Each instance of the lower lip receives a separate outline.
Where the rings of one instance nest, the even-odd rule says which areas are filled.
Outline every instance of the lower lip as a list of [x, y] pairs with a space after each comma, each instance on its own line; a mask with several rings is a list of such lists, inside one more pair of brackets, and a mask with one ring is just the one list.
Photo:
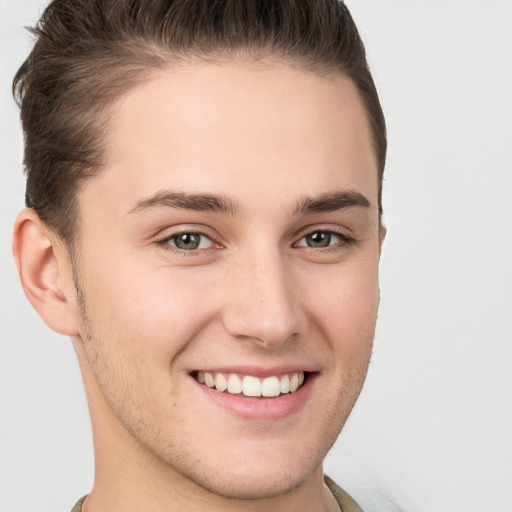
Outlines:
[[242, 395], [235, 395], [225, 392], [220, 392], [196, 381], [193, 377], [191, 377], [202, 392], [215, 403], [221, 407], [244, 419], [252, 421], [274, 421], [288, 417], [300, 410], [306, 402], [311, 391], [316, 374], [310, 374], [305, 382], [296, 392], [284, 394], [274, 398], [254, 397], [246, 397]]

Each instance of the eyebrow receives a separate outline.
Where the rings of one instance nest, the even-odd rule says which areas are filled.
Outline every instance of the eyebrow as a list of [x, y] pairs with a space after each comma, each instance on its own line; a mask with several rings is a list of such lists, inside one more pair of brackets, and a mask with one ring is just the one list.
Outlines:
[[234, 201], [229, 198], [224, 196], [204, 193], [193, 194], [178, 192], [162, 191], [148, 198], [142, 199], [128, 212], [129, 214], [141, 212], [148, 209], [161, 207], [182, 209], [205, 212], [224, 213], [234, 216], [239, 215], [240, 211], [239, 207]]
[[[161, 191], [150, 197], [141, 199], [127, 214], [137, 213], [154, 208], [173, 208], [204, 212], [222, 213], [234, 216], [240, 216], [242, 209], [237, 203], [228, 197], [222, 195], [203, 193], [190, 193], [167, 191]], [[367, 198], [355, 191], [337, 191], [319, 195], [315, 197], [306, 197], [297, 203], [293, 211], [294, 216], [325, 212], [331, 212], [351, 207], [358, 207], [369, 208], [371, 205]]]
[[298, 203], [297, 204], [293, 212], [294, 215], [300, 215], [327, 212], [331, 212], [351, 207], [357, 207], [370, 208], [371, 205], [367, 198], [360, 193], [355, 191], [336, 191], [338, 192], [326, 193], [315, 198], [307, 197]]

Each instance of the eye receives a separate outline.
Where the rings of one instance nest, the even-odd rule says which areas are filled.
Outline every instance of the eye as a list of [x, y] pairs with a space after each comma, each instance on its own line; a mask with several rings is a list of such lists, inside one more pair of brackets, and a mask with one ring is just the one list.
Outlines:
[[348, 243], [352, 240], [348, 236], [338, 233], [330, 231], [322, 231], [318, 230], [310, 233], [303, 237], [297, 242], [296, 246], [302, 247], [319, 248], [324, 248], [332, 246], [342, 242]]
[[206, 249], [212, 247], [214, 244], [212, 240], [204, 234], [191, 232], [184, 232], [174, 235], [161, 242], [170, 245], [184, 251], [192, 251], [202, 249]]

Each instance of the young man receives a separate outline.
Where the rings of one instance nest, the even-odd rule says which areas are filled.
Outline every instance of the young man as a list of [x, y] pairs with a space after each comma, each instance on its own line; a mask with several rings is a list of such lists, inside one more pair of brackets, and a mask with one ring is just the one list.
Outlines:
[[362, 388], [370, 356], [379, 299], [378, 264], [384, 229], [381, 223], [381, 189], [386, 147], [384, 120], [359, 36], [346, 7], [335, 0], [194, 0], [176, 1], [56, 0], [49, 5], [36, 29], [36, 45], [14, 80], [26, 138], [27, 207], [16, 219], [13, 248], [22, 283], [29, 300], [51, 328], [72, 338], [83, 376], [92, 421], [96, 462], [95, 484], [90, 494], [76, 505], [75, 511], [274, 511], [359, 511], [350, 497], [322, 474], [322, 461], [341, 430]]

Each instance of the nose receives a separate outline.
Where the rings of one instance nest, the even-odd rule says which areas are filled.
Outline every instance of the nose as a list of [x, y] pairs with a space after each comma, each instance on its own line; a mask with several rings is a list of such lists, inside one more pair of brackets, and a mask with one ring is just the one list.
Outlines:
[[232, 336], [253, 341], [269, 348], [279, 347], [299, 333], [300, 325], [300, 310], [297, 298], [296, 280], [290, 267], [277, 250], [268, 250], [238, 262], [235, 268], [230, 272], [230, 276], [226, 283], [225, 294], [226, 300], [223, 312], [223, 322], [226, 329]]

